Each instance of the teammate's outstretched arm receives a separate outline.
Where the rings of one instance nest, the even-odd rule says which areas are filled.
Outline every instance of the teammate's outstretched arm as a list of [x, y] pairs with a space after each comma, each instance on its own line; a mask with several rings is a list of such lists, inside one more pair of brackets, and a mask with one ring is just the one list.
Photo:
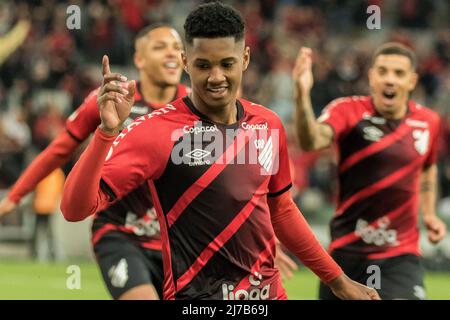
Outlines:
[[292, 200], [290, 192], [288, 191], [276, 197], [269, 197], [268, 202], [270, 209], [272, 222], [276, 235], [283, 244], [293, 253], [326, 284], [330, 287], [335, 295], [341, 299], [356, 300], [380, 300], [379, 296], [376, 290], [365, 286], [350, 279], [344, 274], [342, 270], [331, 257], [323, 248], [314, 235], [308, 224]]
[[274, 260], [275, 265], [279, 270], [283, 279], [289, 279], [293, 277], [293, 273], [297, 270], [298, 270], [298, 267], [295, 261], [290, 258], [284, 251], [282, 248], [280, 241], [276, 238], [276, 249], [275, 262]]
[[332, 143], [333, 135], [333, 131], [330, 126], [318, 122], [314, 114], [311, 102], [310, 92], [313, 85], [312, 62], [312, 50], [309, 48], [302, 47], [297, 57], [295, 66], [292, 72], [292, 76], [294, 84], [294, 98], [296, 106], [295, 115], [296, 130], [300, 145], [303, 150], [316, 150], [327, 147]]
[[421, 177], [421, 207], [423, 215], [423, 221], [427, 231], [428, 238], [431, 243], [436, 244], [442, 240], [445, 236], [447, 231], [446, 224], [437, 216], [436, 211], [437, 183], [437, 165], [435, 164], [423, 169]]
[[12, 187], [8, 193], [0, 202], [0, 217], [1, 217], [13, 211], [18, 205], [23, 197], [33, 190], [39, 182], [50, 174], [51, 172], [65, 164], [71, 157], [79, 145], [79, 142], [72, 138], [67, 131], [63, 131], [54, 139], [50, 145], [46, 147], [44, 151], [33, 161], [21, 175], [16, 183]]
[[65, 218], [70, 221], [79, 221], [110, 205], [114, 200], [105, 192], [100, 189], [100, 182], [104, 161], [112, 144], [121, 128], [123, 121], [125, 121], [129, 114], [134, 101], [135, 85], [134, 81], [127, 82], [126, 89], [117, 82], [126, 82], [126, 78], [122, 75], [117, 73], [111, 73], [109, 65], [108, 57], [104, 56], [102, 61], [103, 65], [103, 80], [102, 85], [98, 94], [98, 104], [101, 121], [100, 130], [97, 130], [91, 142], [74, 167], [68, 177], [65, 184], [61, 205], [61, 209]]

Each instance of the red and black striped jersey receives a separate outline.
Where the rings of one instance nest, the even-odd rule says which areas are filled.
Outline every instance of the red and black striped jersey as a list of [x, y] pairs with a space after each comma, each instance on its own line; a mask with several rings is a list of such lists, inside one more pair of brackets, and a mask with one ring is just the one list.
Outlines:
[[286, 297], [278, 270], [274, 266], [275, 238], [266, 197], [280, 195], [291, 187], [285, 132], [280, 120], [272, 111], [242, 99], [237, 101], [238, 121], [228, 126], [215, 123], [197, 111], [189, 98], [185, 97], [131, 123], [115, 140], [103, 168], [102, 177], [103, 190], [112, 193], [118, 200], [143, 183], [148, 182], [161, 227], [165, 273], [164, 299], [280, 299]]
[[334, 140], [339, 155], [338, 170], [339, 193], [336, 213], [331, 222], [331, 251], [337, 249], [362, 255], [370, 259], [379, 259], [409, 253], [419, 255], [418, 213], [419, 209], [419, 182], [422, 169], [436, 163], [440, 119], [437, 113], [412, 101], [408, 102], [407, 114], [400, 120], [388, 120], [379, 115], [375, 109], [371, 97], [354, 96], [335, 100], [325, 110], [318, 120], [331, 126], [334, 131]]
[[[92, 240], [93, 244], [97, 243], [106, 232], [111, 234], [111, 230], [126, 233], [134, 240], [138, 242], [141, 246], [153, 249], [161, 250], [159, 221], [158, 223], [147, 184], [143, 184], [135, 189], [121, 199], [110, 207], [96, 214], [92, 226]], [[98, 92], [97, 88], [87, 97], [83, 103], [68, 119], [66, 123], [66, 129], [73, 138], [81, 142], [85, 140], [94, 132], [101, 122], [97, 104]], [[136, 93], [134, 97], [135, 101], [128, 118], [124, 123], [125, 126], [129, 125], [134, 119], [147, 114], [164, 106], [165, 105], [153, 105], [148, 103], [144, 100], [140, 91], [140, 84], [138, 81]], [[183, 85], [179, 84], [177, 88], [175, 99], [183, 97], [187, 94], [188, 88]]]

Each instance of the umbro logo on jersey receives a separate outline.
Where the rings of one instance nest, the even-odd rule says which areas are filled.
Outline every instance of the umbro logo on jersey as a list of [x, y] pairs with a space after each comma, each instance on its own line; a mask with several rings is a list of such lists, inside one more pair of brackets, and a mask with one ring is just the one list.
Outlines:
[[185, 156], [189, 158], [195, 160], [192, 162], [188, 162], [189, 166], [209, 165], [211, 164], [211, 160], [202, 160], [206, 157], [211, 155], [211, 151], [206, 151], [202, 149], [197, 148], [186, 154]]
[[111, 280], [111, 284], [115, 287], [119, 288], [123, 288], [128, 280], [128, 266], [127, 262], [125, 258], [122, 258], [117, 265], [111, 267], [108, 273], [108, 277], [109, 276]]
[[195, 149], [184, 156], [191, 158], [195, 160], [200, 160], [207, 156], [211, 154], [209, 151], [207, 151], [200, 149]]
[[381, 125], [387, 124], [386, 123], [386, 119], [382, 117], [379, 117], [373, 116], [368, 113], [364, 113], [363, 116], [364, 119], [369, 121], [374, 124]]
[[368, 126], [370, 127], [365, 127], [363, 130], [365, 139], [371, 141], [379, 141], [384, 135], [383, 131], [382, 131], [376, 127], [372, 126]]

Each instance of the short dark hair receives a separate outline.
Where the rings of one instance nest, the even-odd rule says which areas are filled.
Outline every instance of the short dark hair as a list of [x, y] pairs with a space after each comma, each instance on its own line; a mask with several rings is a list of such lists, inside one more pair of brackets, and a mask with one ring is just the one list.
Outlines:
[[412, 68], [415, 70], [417, 66], [417, 59], [416, 55], [411, 49], [400, 43], [396, 42], [389, 42], [380, 46], [374, 53], [372, 57], [372, 65], [374, 65], [376, 58], [380, 55], [399, 55], [406, 56], [410, 60]]
[[187, 43], [192, 44], [194, 38], [211, 38], [234, 37], [235, 41], [239, 41], [244, 38], [245, 26], [243, 19], [239, 12], [230, 6], [217, 1], [213, 1], [199, 6], [191, 12], [186, 19], [184, 26], [185, 34], [185, 39]]
[[147, 36], [148, 33], [153, 30], [156, 29], [160, 28], [165, 27], [173, 29], [174, 28], [170, 25], [166, 23], [162, 22], [156, 22], [158, 23], [153, 23], [141, 29], [136, 35], [134, 39], [134, 43], [136, 44], [138, 40]]

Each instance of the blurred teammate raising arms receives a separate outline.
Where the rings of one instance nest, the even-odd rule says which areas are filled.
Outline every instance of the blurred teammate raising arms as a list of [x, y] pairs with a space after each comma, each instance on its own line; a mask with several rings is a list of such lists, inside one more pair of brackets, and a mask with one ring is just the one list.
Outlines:
[[[163, 271], [159, 225], [155, 215], [149, 191], [146, 185], [141, 185], [132, 190], [124, 198], [95, 215], [92, 227], [92, 242], [97, 261], [108, 289], [114, 299], [158, 299], [162, 293]], [[134, 103], [124, 125], [128, 125], [136, 118], [142, 116], [162, 107], [171, 101], [186, 95], [188, 89], [179, 83], [182, 72], [181, 53], [183, 46], [180, 36], [172, 27], [162, 24], [155, 24], [147, 27], [140, 31], [135, 40], [134, 64], [140, 72], [134, 95]], [[0, 216], [12, 211], [26, 194], [33, 190], [39, 182], [55, 169], [68, 162], [79, 146], [84, 141], [94, 132], [101, 122], [97, 101], [105, 93], [102, 91], [109, 88], [109, 84], [92, 92], [83, 103], [67, 120], [66, 128], [28, 167], [0, 204]]]
[[[435, 244], [445, 237], [446, 227], [436, 214], [437, 168], [436, 164], [440, 118], [435, 112], [411, 100], [410, 95], [417, 83], [416, 56], [409, 48], [397, 43], [386, 43], [375, 51], [368, 76], [372, 95], [340, 98], [330, 103], [324, 110], [320, 118], [316, 120], [311, 106], [310, 91], [313, 84], [312, 67], [312, 51], [308, 48], [301, 48], [293, 74], [296, 90], [296, 117], [298, 137], [303, 150], [316, 150], [335, 144], [339, 155], [339, 195], [336, 213], [331, 222], [331, 255], [353, 280], [366, 284], [375, 265], [380, 271], [380, 296], [384, 299], [424, 299], [423, 269], [420, 260], [418, 220], [419, 199], [429, 240]], [[335, 295], [322, 283], [320, 290], [320, 299], [336, 299]]]

